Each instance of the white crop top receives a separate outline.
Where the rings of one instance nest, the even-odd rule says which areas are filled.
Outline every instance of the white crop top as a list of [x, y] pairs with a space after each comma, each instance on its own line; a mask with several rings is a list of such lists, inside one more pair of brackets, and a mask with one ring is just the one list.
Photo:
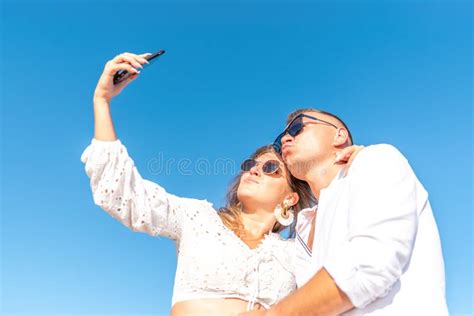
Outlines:
[[294, 269], [294, 239], [286, 240], [276, 233], [268, 234], [257, 248], [251, 249], [233, 232], [225, 226], [209, 201], [178, 197], [168, 193], [157, 184], [142, 178], [121, 141], [101, 141], [93, 138], [91, 143], [84, 151], [81, 158], [90, 181], [94, 202], [114, 218], [133, 231], [146, 233], [152, 236], [165, 236], [175, 241], [177, 248], [177, 265], [172, 303], [194, 299], [217, 298], [238, 298], [248, 301], [248, 311], [257, 303], [268, 308], [286, 296], [296, 288]]

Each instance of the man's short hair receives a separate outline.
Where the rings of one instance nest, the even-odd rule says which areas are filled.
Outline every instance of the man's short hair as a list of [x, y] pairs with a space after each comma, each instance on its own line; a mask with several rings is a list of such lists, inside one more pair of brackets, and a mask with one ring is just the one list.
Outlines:
[[288, 124], [298, 115], [307, 112], [314, 112], [319, 113], [333, 117], [335, 119], [347, 130], [348, 134], [349, 141], [349, 145], [353, 145], [353, 140], [352, 135], [349, 129], [343, 120], [341, 119], [336, 115], [332, 113], [324, 111], [311, 108], [301, 108], [289, 114], [287, 120], [287, 124]]

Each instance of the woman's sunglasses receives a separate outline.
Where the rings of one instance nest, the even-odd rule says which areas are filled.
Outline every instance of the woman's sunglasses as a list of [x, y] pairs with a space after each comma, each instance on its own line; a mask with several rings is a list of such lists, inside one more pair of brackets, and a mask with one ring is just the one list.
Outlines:
[[[280, 168], [280, 162], [276, 160], [269, 160], [264, 163], [263, 162], [262, 170], [265, 174], [270, 175], [274, 174], [278, 172]], [[254, 159], [246, 159], [241, 165], [241, 171], [246, 172], [250, 171], [251, 169], [261, 163]]]
[[282, 143], [282, 139], [287, 133], [293, 137], [295, 137], [302, 131], [305, 124], [303, 122], [303, 118], [305, 117], [310, 119], [313, 120], [325, 123], [334, 127], [336, 128], [338, 127], [331, 123], [306, 114], [299, 114], [289, 123], [285, 129], [275, 140], [273, 144], [273, 147], [277, 153], [281, 154]]

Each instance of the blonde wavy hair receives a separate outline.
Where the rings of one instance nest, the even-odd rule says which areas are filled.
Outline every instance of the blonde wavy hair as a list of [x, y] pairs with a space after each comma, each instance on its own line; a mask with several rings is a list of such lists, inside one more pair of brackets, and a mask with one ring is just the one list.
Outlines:
[[[226, 206], [219, 209], [218, 213], [225, 226], [234, 232], [237, 236], [241, 237], [245, 235], [245, 230], [241, 219], [242, 205], [238, 198], [237, 194], [242, 174], [241, 172], [232, 181], [226, 196]], [[297, 204], [292, 207], [295, 212], [295, 218], [300, 210], [313, 206], [316, 201], [308, 184], [304, 181], [302, 181], [293, 177], [285, 166], [288, 176], [287, 181], [291, 190], [299, 195], [299, 200]], [[252, 154], [250, 158], [255, 159], [266, 153], [274, 153], [282, 162], [281, 158], [271, 145], [267, 145], [259, 148]], [[279, 233], [286, 228], [277, 222], [276, 223], [273, 228], [272, 232]], [[288, 237], [294, 237], [295, 233], [295, 226], [296, 222], [295, 220], [291, 226], [290, 224]]]

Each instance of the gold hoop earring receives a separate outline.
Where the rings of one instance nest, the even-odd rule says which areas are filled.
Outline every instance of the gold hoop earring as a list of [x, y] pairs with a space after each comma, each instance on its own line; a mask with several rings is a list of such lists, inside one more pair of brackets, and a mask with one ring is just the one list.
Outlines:
[[275, 207], [274, 214], [277, 220], [280, 224], [284, 226], [288, 226], [292, 224], [294, 220], [294, 210], [289, 206], [287, 201], [283, 201], [283, 207], [279, 204]]

